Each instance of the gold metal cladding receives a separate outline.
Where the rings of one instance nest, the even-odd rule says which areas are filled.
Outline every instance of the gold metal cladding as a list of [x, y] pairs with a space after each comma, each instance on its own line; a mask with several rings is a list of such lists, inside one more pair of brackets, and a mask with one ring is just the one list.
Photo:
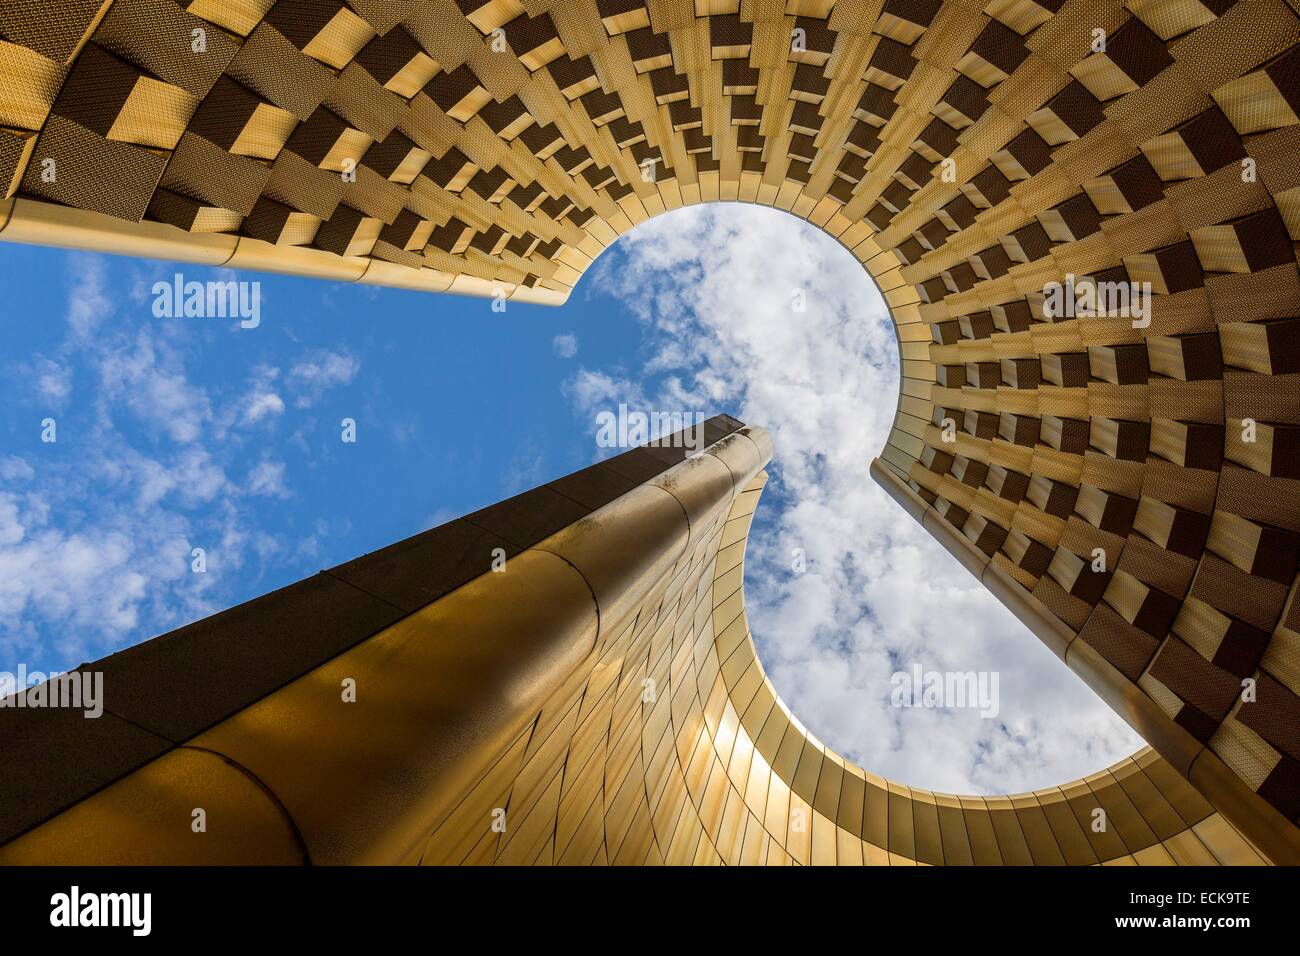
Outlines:
[[685, 550], [689, 537], [687, 515], [676, 498], [662, 488], [642, 485], [634, 489], [598, 511], [539, 543], [536, 550], [557, 555], [578, 570], [589, 584], [599, 610], [602, 636], [617, 630], [636, 609], [638, 600], [675, 564]]
[[516, 287], [510, 294], [510, 300], [542, 305], [555, 306], [563, 305], [567, 300], [569, 292], [538, 287], [521, 286]]
[[869, 472], [875, 481], [916, 521], [921, 522], [929, 505], [901, 481], [896, 474], [885, 469], [879, 458], [872, 460]]
[[[1295, 865], [1300, 856], [1295, 850], [1294, 829], [1290, 822], [1274, 811], [1270, 814], [1261, 812], [1259, 796], [1241, 784], [1240, 780], [1219, 758], [1211, 749], [1203, 748], [1192, 764], [1189, 779], [1212, 804], [1228, 819], [1249, 819], [1253, 822], [1254, 839], [1259, 841], [1258, 845], [1269, 847], [1269, 856], [1278, 864]], [[1273, 810], [1265, 805], [1264, 809]]]
[[690, 532], [687, 550], [699, 543], [721, 511], [729, 506], [735, 490], [732, 472], [717, 455], [706, 453], [693, 456], [647, 483], [669, 493], [678, 501], [687, 516]]
[[572, 289], [555, 290], [444, 272], [428, 268], [416, 269], [365, 257], [344, 257], [309, 247], [276, 245], [258, 240], [221, 233], [183, 232], [164, 224], [145, 221], [134, 223], [96, 212], [17, 197], [0, 201], [0, 241], [98, 251], [108, 253], [290, 275], [302, 275], [334, 281], [352, 282], [430, 292], [447, 292], [490, 299], [502, 295], [512, 301], [558, 306], [566, 302]]
[[353, 282], [360, 280], [367, 270], [368, 260], [361, 257], [335, 256], [307, 247], [282, 247], [258, 240], [242, 237], [226, 264], [228, 268], [297, 274], [336, 281]]
[[[255, 779], [221, 755], [185, 746], [172, 751], [1, 848], [0, 865], [46, 865], [66, 862], [81, 865], [234, 865], [238, 864], [301, 865], [307, 860], [288, 815]], [[196, 811], [201, 811], [206, 832], [195, 832]]]
[[[1188, 776], [1193, 762], [1205, 747], [1171, 721], [1152, 701], [1135, 686], [1124, 680], [1098, 652], [1085, 642], [1077, 640], [1072, 641], [1066, 655], [1066, 662], [1100, 697], [1118, 713], [1184, 776]], [[1234, 821], [1245, 833], [1256, 833], [1260, 828], [1237, 816]], [[1258, 811], [1274, 811], [1256, 797], [1259, 804]]]
[[49, 204], [22, 198], [5, 200], [9, 215], [0, 231], [0, 239], [32, 244], [94, 249], [118, 254], [218, 266], [228, 264], [239, 242], [239, 237], [221, 234], [187, 234], [160, 223], [130, 223], [101, 213]]
[[893, 472], [882, 466], [879, 459], [874, 459], [869, 472], [877, 483], [914, 518], [969, 571], [978, 579], [1046, 645], [1064, 661], [1070, 644], [1077, 636], [1021, 587], [1011, 587], [1015, 584], [966, 538], [956, 533], [940, 519], [931, 507]]
[[704, 449], [703, 454], [694, 454], [646, 484], [666, 490], [676, 498], [687, 515], [690, 531], [687, 551], [696, 546], [711, 530], [711, 525], [731, 503], [734, 498], [760, 471], [771, 455], [772, 442], [765, 429], [747, 426]]
[[[764, 428], [753, 426], [748, 426], [738, 432], [753, 441], [758, 451], [759, 461], [759, 469], [771, 461], [775, 453], [774, 444], [769, 433]], [[752, 476], [749, 476], [743, 484], [747, 484]]]
[[772, 446], [771, 440], [764, 429], [743, 429], [723, 439], [710, 448], [709, 453], [726, 464], [732, 475], [734, 485], [737, 490], [744, 487], [758, 472], [770, 458]]
[[[587, 584], [571, 566], [549, 553], [529, 551], [510, 559], [507, 571], [484, 575], [267, 697], [0, 850], [4, 862], [275, 863], [408, 863], [417, 861], [431, 821], [468, 785], [483, 758], [524, 729], [542, 701], [590, 652], [596, 639], [596, 611]], [[208, 808], [208, 834], [189, 833], [191, 809]], [[355, 702], [344, 702], [348, 684], [355, 688]], [[288, 840], [291, 820], [302, 842]]]
[[1215, 754], [1173, 723], [1135, 686], [1126, 682], [1088, 643], [1077, 641], [1071, 645], [1067, 662], [1072, 669], [1184, 775], [1220, 813], [1267, 855], [1271, 861], [1280, 865], [1300, 865], [1300, 845], [1294, 826], [1249, 788]]
[[453, 274], [437, 272], [433, 270], [412, 270], [406, 267], [380, 260], [370, 260], [365, 272], [357, 281], [366, 284], [397, 287], [420, 291], [442, 292], [448, 290], [455, 278]]
[[[510, 558], [505, 572], [486, 574], [197, 737], [192, 743], [230, 757], [259, 778], [282, 802], [299, 828], [314, 863], [415, 862], [430, 821], [470, 782], [482, 754], [500, 748], [522, 730], [546, 695], [590, 652], [596, 641], [596, 614], [586, 582], [563, 560], [536, 550]], [[355, 682], [356, 703], [342, 702], [347, 681]]]

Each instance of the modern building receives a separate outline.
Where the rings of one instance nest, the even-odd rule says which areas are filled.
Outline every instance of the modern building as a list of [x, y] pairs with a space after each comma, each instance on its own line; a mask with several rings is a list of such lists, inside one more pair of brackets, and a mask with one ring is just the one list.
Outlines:
[[1300, 863], [1300, 272], [1300, 3], [1295, 0], [509, 0], [10, 0], [0, 10], [0, 238], [528, 302], [562, 303], [598, 253], [641, 221], [690, 203], [739, 200], [779, 207], [833, 234], [877, 281], [896, 324], [902, 372], [894, 429], [871, 469], [876, 480], [1152, 746], [1099, 774], [1036, 792], [984, 798], [933, 793], [883, 779], [828, 750], [781, 703], [756, 656], [744, 609], [744, 548], [774, 449], [762, 429], [715, 417], [702, 454], [671, 444], [632, 451], [101, 661], [107, 713], [94, 722], [60, 709], [0, 709], [0, 753], [26, 773], [0, 775], [0, 862], [535, 863]]

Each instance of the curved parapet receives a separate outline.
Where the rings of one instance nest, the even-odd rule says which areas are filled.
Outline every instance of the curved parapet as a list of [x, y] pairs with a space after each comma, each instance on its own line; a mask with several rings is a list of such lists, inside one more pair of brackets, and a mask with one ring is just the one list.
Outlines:
[[878, 481], [1246, 834], [1278, 859], [1300, 859], [1300, 596], [1300, 286], [1295, 241], [1300, 235], [1300, 15], [1287, 0], [1243, 0], [1227, 4], [1066, 0], [857, 4], [796, 0], [771, 6], [685, 0], [544, 0], [521, 7], [482, 0], [273, 0], [236, 4], [202, 0], [56, 0], [0, 10], [0, 238], [435, 291], [561, 304], [600, 252], [647, 218], [690, 204], [735, 200], [779, 207], [833, 234], [880, 285], [897, 330], [902, 373], [894, 427], [872, 470]]

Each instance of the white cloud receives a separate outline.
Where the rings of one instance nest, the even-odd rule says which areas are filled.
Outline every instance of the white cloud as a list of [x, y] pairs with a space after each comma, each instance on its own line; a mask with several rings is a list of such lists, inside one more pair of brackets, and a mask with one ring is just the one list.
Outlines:
[[200, 447], [190, 447], [182, 450], [175, 456], [171, 465], [171, 472], [175, 479], [175, 486], [185, 503], [190, 504], [209, 502], [228, 489], [227, 479], [223, 469], [208, 451]]
[[210, 432], [216, 440], [224, 440], [234, 431], [259, 425], [270, 426], [284, 415], [287, 406], [282, 393], [281, 370], [277, 367], [263, 362], [253, 366], [246, 379], [243, 394], [234, 400], [217, 403]]
[[181, 357], [148, 329], [141, 329], [134, 338], [120, 343], [106, 343], [98, 348], [95, 358], [100, 374], [100, 402], [108, 406], [123, 401], [143, 423], [161, 431], [175, 442], [194, 442], [201, 436], [205, 425], [211, 418], [211, 406], [206, 392], [188, 381]]
[[[105, 633], [122, 633], [136, 626], [149, 577], [132, 564], [141, 546], [152, 536], [137, 537], [127, 530], [100, 527], [73, 534], [49, 527], [25, 529], [28, 533], [13, 541], [11, 535], [0, 536], [0, 616], [13, 623], [28, 615], [65, 625], [56, 642], [59, 648], [82, 660], [87, 654], [88, 638]], [[13, 632], [5, 628], [6, 643], [12, 647]]]
[[25, 459], [17, 457], [0, 458], [0, 480], [8, 481], [31, 480], [36, 473]]
[[248, 494], [284, 498], [290, 496], [285, 483], [285, 466], [283, 462], [277, 462], [269, 460], [263, 460], [251, 469], [244, 487]]
[[104, 319], [113, 313], [113, 304], [105, 289], [105, 276], [104, 259], [99, 256], [80, 254], [69, 257], [69, 263], [75, 274], [73, 283], [69, 290], [67, 320], [71, 337], [78, 342], [89, 343]]
[[244, 424], [254, 424], [269, 416], [281, 415], [285, 409], [284, 401], [274, 392], [261, 391], [252, 393], [248, 396], [243, 416]]
[[[959, 792], [1008, 792], [1047, 786], [1098, 770], [1140, 746], [1139, 738], [870, 479], [868, 468], [889, 434], [898, 390], [897, 348], [885, 305], [869, 276], [832, 238], [782, 212], [744, 205], [688, 208], [653, 220], [629, 234], [595, 272], [599, 288], [622, 298], [645, 325], [648, 355], [638, 376], [583, 369], [565, 388], [581, 415], [655, 376], [658, 407], [729, 411], [770, 431], [776, 448], [767, 492], [750, 539], [746, 586], [751, 625], [765, 668], [794, 713], [826, 743], [874, 772], [920, 787]], [[997, 671], [1002, 706], [997, 719], [983, 720], [975, 710], [900, 709], [890, 705], [891, 675], [917, 663], [927, 670]], [[791, 570], [795, 547], [806, 554], [806, 573]], [[807, 310], [793, 308], [801, 293]]]
[[287, 378], [289, 386], [295, 393], [295, 405], [299, 408], [309, 408], [329, 389], [350, 383], [359, 371], [361, 362], [347, 353], [328, 350], [318, 350], [289, 369]]
[[572, 334], [562, 334], [554, 337], [552, 341], [552, 346], [553, 350], [557, 356], [567, 359], [575, 356], [578, 349], [578, 344], [576, 336]]
[[72, 373], [70, 369], [39, 355], [33, 362], [30, 373], [36, 384], [36, 392], [40, 399], [57, 409], [62, 407], [70, 395], [72, 387]]
[[636, 407], [644, 407], [646, 403], [641, 386], [627, 377], [583, 368], [563, 384], [563, 391], [572, 401], [579, 411], [587, 415], [593, 415], [597, 412], [617, 407], [621, 402]]
[[0, 492], [0, 546], [14, 545], [21, 541], [25, 534], [26, 530], [20, 519], [18, 499], [14, 495]]

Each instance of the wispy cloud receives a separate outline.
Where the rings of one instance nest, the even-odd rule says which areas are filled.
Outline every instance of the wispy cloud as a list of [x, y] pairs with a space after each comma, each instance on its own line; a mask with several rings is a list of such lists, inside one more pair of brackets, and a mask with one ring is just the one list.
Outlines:
[[579, 411], [586, 415], [623, 403], [641, 407], [646, 402], [641, 384], [626, 376], [597, 370], [582, 368], [565, 382], [562, 389]]
[[578, 348], [578, 342], [576, 336], [572, 334], [563, 334], [555, 336], [552, 340], [552, 348], [555, 354], [560, 357], [565, 359], [572, 358], [577, 354]]
[[72, 390], [72, 373], [70, 368], [38, 355], [25, 367], [26, 376], [34, 382], [35, 392], [51, 411], [63, 410]]
[[124, 341], [116, 339], [94, 348], [94, 360], [98, 368], [100, 379], [99, 399], [106, 408], [121, 402], [129, 406], [141, 422], [164, 433], [175, 442], [196, 442], [211, 417], [211, 405], [205, 391], [188, 382], [179, 353], [145, 328]]
[[549, 478], [545, 471], [545, 454], [543, 449], [536, 441], [528, 440], [519, 447], [502, 475], [502, 488], [507, 496], [513, 495], [537, 486]]
[[359, 360], [343, 351], [317, 350], [292, 366], [287, 375], [287, 384], [295, 395], [294, 404], [299, 408], [310, 408], [327, 390], [351, 383], [361, 368]]
[[268, 419], [273, 419], [283, 414], [285, 410], [285, 403], [277, 389], [277, 382], [280, 376], [280, 369], [260, 363], [253, 371], [248, 390], [240, 402], [239, 419], [246, 425], [253, 425]]
[[262, 460], [250, 470], [245, 486], [247, 494], [280, 498], [290, 497], [285, 482], [286, 469], [283, 462], [268, 460]]
[[0, 458], [0, 480], [9, 481], [28, 480], [34, 477], [35, 473], [31, 466], [25, 459], [17, 457]]

